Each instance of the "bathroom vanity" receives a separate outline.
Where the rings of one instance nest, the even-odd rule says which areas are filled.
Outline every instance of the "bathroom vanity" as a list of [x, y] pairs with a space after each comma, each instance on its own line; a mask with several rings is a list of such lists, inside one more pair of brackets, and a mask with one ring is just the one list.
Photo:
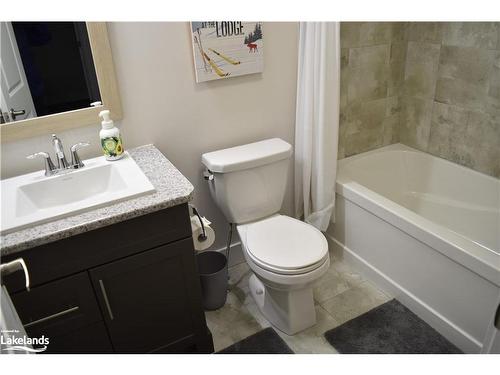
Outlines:
[[155, 187], [155, 192], [35, 226], [2, 236], [2, 264], [17, 258], [24, 258], [30, 275], [31, 291], [25, 289], [23, 272], [5, 277], [4, 282], [28, 335], [32, 337], [49, 337], [48, 353], [209, 353], [213, 351], [213, 342], [205, 320], [191, 234], [188, 202], [192, 197], [193, 187], [157, 149], [150, 145], [130, 150], [130, 155]]

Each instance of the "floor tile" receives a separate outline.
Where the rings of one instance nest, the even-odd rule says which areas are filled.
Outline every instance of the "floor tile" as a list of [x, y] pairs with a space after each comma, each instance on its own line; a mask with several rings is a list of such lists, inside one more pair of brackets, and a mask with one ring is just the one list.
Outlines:
[[[292, 336], [276, 330], [295, 353], [336, 353], [335, 349], [327, 342], [323, 335], [327, 331], [387, 301], [389, 297], [355, 272], [345, 262], [336, 260], [332, 257], [331, 267], [324, 276], [319, 280], [314, 289], [316, 303], [317, 324], [312, 327]], [[270, 326], [250, 294], [248, 280], [252, 273], [247, 264], [243, 263], [234, 266], [229, 269], [229, 291], [226, 306], [216, 311], [206, 312], [207, 324], [213, 335], [215, 350], [218, 351], [263, 329]]]
[[319, 305], [315, 305], [317, 321], [316, 325], [301, 332], [295, 335], [291, 336], [279, 331], [278, 333], [295, 353], [300, 354], [333, 354], [337, 353], [333, 347], [329, 344], [323, 336], [324, 332], [329, 330], [338, 326], [339, 324], [328, 312]]
[[317, 281], [313, 288], [315, 301], [319, 302], [323, 302], [349, 289], [350, 285], [344, 277], [337, 271], [331, 266], [329, 270]]
[[333, 259], [332, 263], [330, 268], [338, 272], [341, 277], [352, 287], [354, 286], [358, 286], [367, 280], [358, 273], [356, 272], [343, 260]]
[[205, 312], [207, 324], [213, 336], [214, 345], [215, 351], [220, 350], [261, 330], [261, 325], [255, 319], [242, 302], [234, 293], [229, 292], [226, 304], [220, 309], [213, 311], [209, 311]]
[[239, 300], [245, 304], [249, 303], [253, 300], [249, 292], [248, 281], [252, 273], [247, 264], [246, 263], [242, 263], [235, 266], [229, 268], [229, 289], [237, 296]]
[[340, 324], [341, 324], [362, 314], [381, 304], [390, 300], [390, 297], [378, 289], [369, 282], [365, 281], [359, 285], [352, 288], [328, 300], [321, 303], [321, 306], [330, 313], [333, 318]]

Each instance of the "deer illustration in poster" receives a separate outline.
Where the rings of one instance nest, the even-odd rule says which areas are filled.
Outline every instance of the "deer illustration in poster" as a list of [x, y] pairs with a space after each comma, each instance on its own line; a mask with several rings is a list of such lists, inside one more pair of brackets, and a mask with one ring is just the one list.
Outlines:
[[200, 22], [191, 22], [191, 26], [195, 72], [197, 83], [249, 74], [263, 72], [263, 41], [262, 22], [220, 21], [212, 21]]

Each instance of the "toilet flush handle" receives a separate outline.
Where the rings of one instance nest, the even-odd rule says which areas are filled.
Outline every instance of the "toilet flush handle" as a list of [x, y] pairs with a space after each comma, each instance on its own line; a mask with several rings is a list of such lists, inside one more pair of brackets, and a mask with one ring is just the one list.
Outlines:
[[203, 173], [203, 175], [204, 179], [208, 181], [212, 181], [214, 179], [214, 175], [213, 174], [210, 170], [206, 169]]

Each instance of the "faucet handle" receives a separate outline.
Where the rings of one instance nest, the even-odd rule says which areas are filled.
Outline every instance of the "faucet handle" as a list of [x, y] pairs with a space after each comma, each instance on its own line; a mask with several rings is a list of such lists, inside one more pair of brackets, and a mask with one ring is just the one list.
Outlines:
[[37, 157], [43, 157], [47, 159], [48, 158], [50, 158], [49, 154], [45, 152], [36, 152], [38, 153], [31, 154], [26, 156], [27, 159], [35, 159]]
[[38, 157], [43, 157], [45, 162], [45, 176], [50, 176], [54, 174], [56, 170], [56, 169], [51, 159], [49, 154], [45, 152], [38, 152], [33, 154], [26, 156], [27, 159], [34, 159]]
[[81, 160], [77, 152], [77, 150], [81, 149], [81, 148], [89, 146], [91, 144], [88, 142], [80, 142], [75, 144], [70, 147], [71, 155], [71, 166], [76, 169], [84, 167], [84, 163]]
[[82, 148], [85, 147], [89, 146], [91, 144], [88, 142], [78, 142], [70, 147], [71, 152], [77, 151], [77, 150]]

